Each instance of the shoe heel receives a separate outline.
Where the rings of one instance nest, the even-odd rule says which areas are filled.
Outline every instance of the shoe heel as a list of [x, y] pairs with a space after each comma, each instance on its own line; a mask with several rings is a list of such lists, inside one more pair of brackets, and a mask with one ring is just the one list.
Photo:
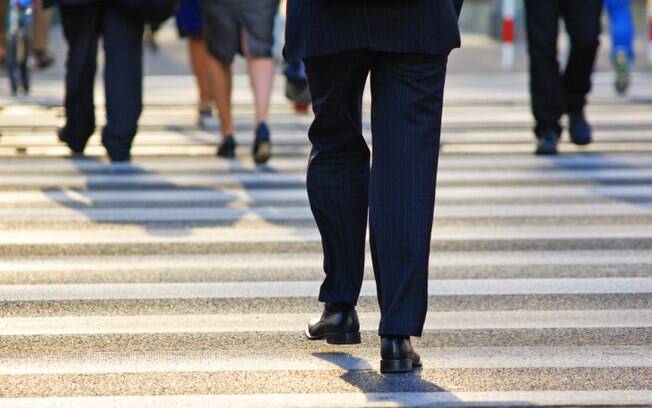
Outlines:
[[259, 164], [263, 164], [267, 162], [271, 157], [271, 144], [268, 142], [261, 142], [256, 153], [255, 154], [254, 159], [255, 163]]
[[340, 345], [353, 344], [357, 344], [361, 343], [361, 337], [359, 331], [354, 333], [333, 333], [327, 334], [326, 338], [326, 342], [330, 344]]
[[403, 373], [412, 371], [414, 368], [413, 364], [413, 360], [409, 359], [402, 360], [381, 360], [380, 369], [381, 373]]

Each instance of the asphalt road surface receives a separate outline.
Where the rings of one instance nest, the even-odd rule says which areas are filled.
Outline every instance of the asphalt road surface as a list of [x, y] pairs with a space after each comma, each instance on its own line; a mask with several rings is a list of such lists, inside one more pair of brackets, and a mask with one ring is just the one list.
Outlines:
[[424, 360], [424, 369], [415, 374], [383, 376], [379, 374], [378, 314], [372, 271], [368, 265], [360, 306], [364, 342], [358, 346], [336, 347], [304, 340], [302, 331], [308, 319], [321, 311], [316, 297], [322, 276], [319, 238], [306, 202], [305, 183], [310, 116], [296, 116], [283, 98], [280, 80], [275, 91], [271, 119], [275, 156], [268, 166], [255, 167], [250, 157], [253, 123], [246, 78], [237, 77], [235, 96], [239, 148], [237, 161], [218, 160], [214, 155], [217, 133], [196, 128], [192, 78], [185, 76], [147, 77], [146, 107], [131, 164], [110, 165], [95, 135], [85, 158], [72, 159], [56, 140], [55, 129], [61, 122], [61, 83], [52, 79], [38, 83], [33, 96], [17, 101], [0, 96], [0, 407], [345, 407], [545, 405], [652, 405], [652, 73], [639, 73], [629, 99], [613, 97], [608, 74], [597, 74], [595, 95], [589, 113], [596, 132], [596, 143], [582, 150], [563, 140], [561, 157], [534, 158], [525, 74], [465, 75], [452, 73], [449, 80], [429, 287], [429, 315], [424, 336], [415, 342]]

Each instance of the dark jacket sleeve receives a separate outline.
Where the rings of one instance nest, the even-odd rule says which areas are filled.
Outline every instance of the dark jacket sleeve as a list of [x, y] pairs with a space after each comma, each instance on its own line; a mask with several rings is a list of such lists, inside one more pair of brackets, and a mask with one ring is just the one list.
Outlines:
[[460, 16], [464, 0], [453, 0], [455, 9], [458, 17]]

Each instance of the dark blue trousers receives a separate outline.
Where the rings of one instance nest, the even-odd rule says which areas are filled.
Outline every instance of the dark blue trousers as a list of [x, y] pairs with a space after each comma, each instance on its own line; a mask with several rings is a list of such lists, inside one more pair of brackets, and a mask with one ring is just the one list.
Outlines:
[[[528, 47], [530, 59], [530, 86], [533, 114], [536, 120], [535, 134], [539, 136], [549, 130], [561, 133], [560, 119], [564, 113], [580, 114], [584, 112], [587, 96], [592, 87], [591, 77], [598, 49], [601, 26], [600, 21], [603, 5], [603, 0], [526, 0], [524, 4], [526, 15]], [[562, 70], [559, 66], [557, 44], [560, 17], [564, 19], [571, 45], [567, 65]]]
[[[428, 295], [428, 267], [433, 216], [444, 85], [447, 56], [391, 53], [361, 50], [305, 59], [315, 118], [308, 133], [313, 146], [308, 169], [307, 185], [311, 208], [322, 237], [325, 277], [320, 293], [320, 302], [357, 304], [363, 278], [365, 255], [365, 237], [369, 218], [371, 251], [381, 315], [380, 335], [421, 336], [426, 314]], [[371, 121], [373, 145], [370, 164], [370, 152], [362, 134], [362, 98], [369, 73], [372, 97]]]
[[95, 129], [94, 85], [97, 65], [98, 39], [102, 36], [106, 60], [104, 72], [107, 123], [102, 133], [102, 141], [112, 159], [121, 160], [129, 158], [132, 142], [137, 132], [138, 122], [142, 109], [142, 40], [144, 23], [131, 16], [111, 2], [95, 2], [86, 4], [60, 6], [63, 30], [68, 46], [68, 52], [66, 64], [66, 94], [65, 98], [66, 124], [63, 130], [64, 137], [75, 150], [82, 151]]

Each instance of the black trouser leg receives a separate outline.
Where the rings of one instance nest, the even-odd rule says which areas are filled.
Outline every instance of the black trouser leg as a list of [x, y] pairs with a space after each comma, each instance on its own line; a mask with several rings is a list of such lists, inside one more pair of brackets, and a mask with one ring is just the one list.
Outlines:
[[530, 86], [532, 109], [536, 123], [535, 132], [539, 137], [544, 131], [551, 130], [561, 133], [560, 119], [565, 110], [566, 105], [562, 78], [557, 57], [557, 39], [559, 30], [560, 4], [564, 0], [525, 0], [526, 19], [528, 36], [528, 48], [530, 59]]
[[369, 167], [369, 151], [362, 134], [362, 97], [371, 57], [371, 53], [362, 50], [309, 59], [305, 61], [315, 117], [309, 131], [309, 137], [313, 146], [308, 168], [307, 187], [311, 208], [322, 238], [324, 261], [325, 279], [321, 287], [319, 299], [323, 302], [357, 304], [364, 273], [365, 241], [367, 222]]
[[563, 0], [561, 4], [561, 10], [570, 39], [571, 45], [569, 60], [564, 72], [563, 81], [568, 113], [582, 113], [586, 102], [586, 97], [591, 89], [591, 77], [597, 53], [601, 28], [600, 18], [602, 13], [603, 0]]
[[73, 150], [78, 151], [83, 151], [89, 138], [93, 133], [95, 128], [94, 87], [98, 41], [102, 15], [102, 5], [94, 3], [85, 5], [65, 6], [60, 7], [63, 30], [65, 38], [68, 44], [68, 52], [66, 64], [65, 87], [65, 98], [66, 124], [63, 130], [63, 136]]
[[130, 158], [130, 151], [132, 143], [137, 131], [139, 117], [142, 111], [142, 83], [143, 79], [142, 64], [142, 40], [144, 23], [132, 17], [110, 2], [106, 2], [103, 25], [103, 36], [106, 59], [104, 76], [107, 112], [107, 125], [103, 130], [102, 141], [110, 157], [114, 160], [126, 160]]
[[373, 147], [369, 195], [369, 213], [371, 248], [381, 314], [380, 335], [421, 336], [426, 315], [428, 295], [428, 272], [435, 194], [443, 99], [447, 60], [447, 56], [379, 53], [374, 60], [371, 70]]

